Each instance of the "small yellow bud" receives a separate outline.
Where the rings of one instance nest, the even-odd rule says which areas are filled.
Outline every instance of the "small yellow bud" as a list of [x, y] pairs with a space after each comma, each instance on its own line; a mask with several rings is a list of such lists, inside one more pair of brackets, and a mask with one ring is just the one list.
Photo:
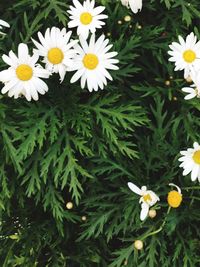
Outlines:
[[142, 29], [142, 26], [140, 25], [137, 26], [138, 29]]
[[125, 260], [123, 265], [126, 266], [128, 265], [128, 261], [126, 260]]
[[170, 86], [170, 81], [168, 80], [166, 80], [165, 83], [166, 86]]
[[120, 20], [118, 20], [118, 24], [120, 24], [121, 26], [122, 22], [121, 20]]
[[149, 211], [149, 217], [152, 218], [156, 217], [157, 213], [156, 210], [152, 209], [150, 210]]
[[87, 219], [87, 217], [86, 216], [82, 216], [81, 220], [82, 218], [82, 221], [86, 221]]
[[124, 21], [128, 22], [131, 21], [131, 16], [127, 15], [124, 17]]
[[168, 194], [167, 200], [170, 207], [171, 206], [173, 208], [178, 208], [180, 205], [182, 201], [182, 193], [181, 195], [178, 191], [172, 190], [174, 191], [170, 191]]
[[138, 250], [142, 250], [143, 248], [143, 242], [140, 240], [136, 240], [134, 243], [134, 247]]
[[73, 203], [71, 202], [67, 202], [66, 207], [68, 209], [72, 209], [73, 207]]

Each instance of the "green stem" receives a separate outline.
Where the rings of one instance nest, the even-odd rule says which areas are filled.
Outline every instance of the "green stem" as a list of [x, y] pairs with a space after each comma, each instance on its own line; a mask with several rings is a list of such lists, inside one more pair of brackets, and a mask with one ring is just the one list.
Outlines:
[[8, 265], [8, 261], [11, 255], [12, 251], [13, 248], [16, 243], [15, 240], [11, 245], [9, 249], [3, 264], [2, 267], [4, 267], [8, 266], [7, 263]]
[[148, 233], [141, 238], [141, 240], [143, 240], [150, 236], [154, 235], [160, 232], [164, 227], [166, 223], [166, 220], [167, 216], [169, 213], [171, 209], [171, 207], [169, 206], [167, 211], [166, 216], [160, 227], [156, 230], [152, 232]]
[[187, 198], [198, 200], [200, 200], [200, 198], [195, 196], [191, 196], [193, 197], [189, 197]]
[[194, 186], [190, 187], [184, 187], [181, 189], [186, 190], [191, 190], [189, 189], [193, 190], [197, 190], [200, 189], [200, 186]]

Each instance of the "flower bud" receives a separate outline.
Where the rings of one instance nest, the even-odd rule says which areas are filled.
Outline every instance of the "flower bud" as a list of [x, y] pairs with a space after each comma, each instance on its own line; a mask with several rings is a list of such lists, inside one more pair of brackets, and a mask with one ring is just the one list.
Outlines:
[[138, 250], [142, 250], [143, 248], [143, 241], [139, 240], [136, 240], [134, 243], [134, 247]]
[[152, 218], [156, 217], [157, 213], [156, 210], [152, 209], [150, 211], [149, 209], [149, 214], [148, 214], [150, 218]]
[[72, 209], [73, 207], [73, 203], [71, 202], [67, 202], [66, 207], [68, 209]]

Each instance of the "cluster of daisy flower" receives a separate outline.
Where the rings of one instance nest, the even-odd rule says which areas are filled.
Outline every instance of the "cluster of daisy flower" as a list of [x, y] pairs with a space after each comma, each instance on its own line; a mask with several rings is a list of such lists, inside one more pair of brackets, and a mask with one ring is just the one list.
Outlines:
[[175, 63], [175, 71], [182, 70], [184, 70], [184, 78], [188, 81], [194, 82], [193, 83], [190, 87], [186, 87], [182, 88], [183, 93], [184, 92], [188, 94], [183, 98], [187, 100], [194, 98], [195, 97], [200, 97], [200, 41], [197, 40], [197, 36], [195, 36], [193, 32], [187, 36], [185, 41], [181, 36], [178, 36], [179, 42], [174, 42], [170, 45], [169, 46], [171, 50], [167, 52], [171, 56], [168, 60]]
[[[66, 72], [76, 71], [71, 80], [71, 84], [80, 79], [81, 89], [87, 87], [90, 92], [102, 89], [107, 85], [107, 80], [113, 80], [108, 70], [116, 70], [119, 68], [115, 65], [120, 61], [114, 57], [119, 53], [115, 52], [109, 52], [112, 46], [103, 34], [96, 40], [95, 35], [96, 29], [100, 29], [106, 23], [101, 20], [107, 19], [107, 15], [103, 14], [105, 7], [101, 6], [95, 7], [95, 0], [85, 0], [82, 5], [78, 0], [73, 0], [73, 4], [68, 11], [70, 20], [68, 24], [68, 28], [77, 28], [78, 41], [71, 39], [72, 32], [65, 29], [67, 28], [60, 29], [56, 27], [48, 28], [43, 36], [42, 32], [38, 32], [38, 41], [33, 39], [32, 40], [36, 48], [34, 49], [32, 55], [29, 54], [29, 50], [27, 45], [23, 43], [19, 43], [17, 56], [12, 50], [8, 55], [2, 55], [3, 61], [10, 66], [9, 68], [0, 72], [0, 81], [5, 84], [1, 91], [3, 94], [8, 93], [9, 97], [17, 98], [22, 95], [29, 101], [34, 100], [38, 100], [40, 94], [45, 94], [48, 90], [48, 85], [41, 79], [47, 79], [54, 73], [58, 73], [60, 77], [60, 82], [63, 82]], [[37, 63], [41, 56], [44, 66]], [[0, 25], [5, 26], [10, 26], [3, 22], [0, 19]]]
[[[157, 195], [156, 193], [151, 190], [147, 190], [147, 188], [146, 186], [142, 186], [141, 189], [137, 186], [131, 182], [129, 182], [128, 185], [129, 189], [138, 195], [140, 195], [139, 203], [141, 204], [141, 208], [140, 219], [142, 221], [144, 221], [148, 216], [152, 218], [156, 216], [156, 211], [154, 210], [150, 210], [150, 208], [156, 204], [160, 199]], [[176, 185], [172, 183], [170, 183], [169, 186], [172, 186], [176, 188], [178, 190], [173, 190], [169, 192], [167, 197], [167, 201], [170, 207], [174, 208], [178, 208], [180, 205], [182, 201], [182, 196], [181, 189]]]
[[[110, 73], [106, 70], [116, 70], [119, 68], [115, 65], [119, 62], [115, 57], [118, 52], [109, 52], [112, 46], [103, 34], [96, 40], [95, 35], [96, 29], [100, 29], [106, 23], [102, 20], [107, 19], [107, 15], [103, 14], [105, 7], [101, 6], [95, 7], [95, 0], [85, 0], [82, 5], [78, 0], [73, 0], [73, 4], [68, 11], [70, 20], [68, 24], [68, 28], [77, 28], [78, 41], [71, 39], [72, 32], [67, 30], [66, 28], [60, 29], [56, 27], [48, 28], [43, 36], [42, 32], [38, 32], [38, 41], [32, 39], [35, 48], [32, 55], [29, 54], [29, 50], [27, 45], [23, 43], [19, 43], [17, 55], [12, 51], [2, 57], [3, 61], [10, 66], [9, 68], [0, 72], [0, 81], [5, 84], [1, 91], [3, 94], [8, 93], [9, 97], [17, 98], [22, 95], [29, 101], [39, 99], [39, 94], [45, 94], [48, 90], [48, 85], [42, 80], [47, 78], [54, 73], [58, 73], [60, 77], [60, 82], [63, 82], [66, 72], [76, 71], [71, 79], [71, 84], [80, 79], [81, 89], [87, 87], [90, 92], [102, 89], [107, 85], [107, 79], [112, 80]], [[175, 62], [175, 71], [180, 70], [184, 70], [184, 79], [190, 79], [195, 83], [190, 87], [181, 89], [188, 94], [184, 99], [190, 99], [196, 96], [200, 98], [200, 43], [194, 33], [190, 33], [185, 40], [179, 35], [179, 43], [174, 42], [169, 46], [172, 51], [168, 51], [170, 57], [169, 61]], [[200, 145], [195, 142], [192, 148], [180, 152], [182, 156], [179, 158], [180, 166], [184, 168], [183, 175], [191, 174], [191, 180], [194, 181], [198, 179], [200, 183]], [[147, 190], [147, 186], [142, 186], [141, 189], [129, 181], [128, 186], [135, 194], [140, 195], [141, 210], [140, 219], [144, 221], [150, 212], [150, 208], [156, 204], [160, 199], [153, 191]], [[175, 186], [177, 190], [170, 191], [167, 199], [170, 207], [177, 208], [180, 204], [182, 200], [182, 196], [180, 188], [174, 184], [168, 184], [171, 186]], [[122, 4], [129, 8], [135, 13], [141, 10], [142, 6], [142, 0], [121, 0]], [[0, 31], [3, 27], [10, 27], [7, 22], [0, 20]], [[40, 57], [42, 57], [43, 66], [37, 63]]]
[[[183, 169], [183, 176], [185, 176], [191, 173], [191, 180], [194, 181], [198, 180], [200, 183], [200, 145], [196, 142], [194, 142], [193, 147], [194, 148], [189, 148], [186, 150], [180, 152], [181, 156], [178, 160], [181, 162], [180, 167], [184, 168]], [[140, 204], [141, 202], [141, 210], [140, 217], [141, 221], [146, 220], [147, 216], [151, 217], [151, 214], [149, 209], [153, 206], [160, 200], [158, 196], [152, 191], [151, 190], [147, 190], [147, 186], [142, 186], [141, 189], [131, 182], [129, 182], [128, 187], [136, 194], [141, 196], [139, 202]], [[182, 196], [181, 189], [176, 185], [172, 183], [168, 185], [176, 187], [177, 190], [173, 190], [168, 193], [167, 201], [170, 207], [174, 208], [178, 208], [180, 205], [182, 201]]]
[[[188, 93], [185, 97], [186, 101], [195, 97], [200, 97], [200, 42], [194, 34], [193, 32], [187, 36], [185, 41], [181, 36], [178, 36], [179, 42], [173, 42], [169, 46], [171, 50], [167, 52], [171, 56], [168, 60], [175, 63], [175, 71], [182, 70], [184, 71], [184, 78], [189, 81], [191, 81], [194, 83], [190, 87], [186, 87], [182, 88], [182, 91]], [[189, 148], [185, 151], [180, 152], [182, 156], [179, 159], [180, 162], [183, 162], [179, 165], [184, 169], [183, 174], [185, 176], [191, 173], [191, 180], [194, 181], [198, 179], [200, 183], [200, 145], [194, 141], [193, 148]]]
[[[188, 94], [183, 98], [187, 100], [195, 97], [200, 98], [200, 42], [194, 34], [193, 32], [187, 36], [185, 41], [181, 36], [178, 36], [179, 42], [174, 42], [169, 46], [171, 50], [167, 52], [171, 56], [168, 60], [175, 63], [175, 71], [182, 70], [184, 71], [184, 78], [188, 81], [194, 82], [190, 87], [186, 87], [182, 88], [183, 93], [184, 92]], [[181, 156], [178, 160], [182, 163], [180, 165], [183, 169], [183, 175], [185, 176], [191, 173], [191, 180], [194, 181], [198, 180], [200, 183], [200, 145], [196, 142], [194, 142], [193, 147], [186, 150], [180, 152]]]
[[[184, 70], [184, 78], [187, 80], [191, 80], [194, 84], [190, 87], [182, 88], [182, 91], [189, 94], [184, 99], [190, 99], [196, 97], [200, 97], [200, 41], [197, 41], [197, 37], [192, 33], [190, 33], [185, 40], [179, 35], [179, 43], [174, 42], [169, 46], [171, 50], [167, 52], [171, 56], [168, 60], [175, 63], [175, 71]], [[186, 150], [180, 152], [181, 156], [178, 160], [182, 163], [180, 165], [183, 169], [183, 177], [191, 173], [191, 180], [194, 181], [198, 180], [200, 183], [200, 145], [196, 142], [194, 142], [193, 147]], [[152, 218], [156, 216], [156, 210], [150, 209], [152, 207], [160, 200], [156, 193], [151, 190], [147, 190], [147, 186], [142, 186], [141, 189], [137, 186], [131, 182], [127, 183], [131, 191], [140, 196], [139, 202], [141, 205], [140, 220], [144, 221], [148, 216]], [[168, 184], [176, 188], [176, 189], [169, 192], [167, 197], [167, 201], [170, 208], [178, 208], [181, 203], [183, 198], [180, 187], [172, 183]], [[135, 240], [134, 247], [139, 250], [143, 249], [143, 244], [142, 240]]]

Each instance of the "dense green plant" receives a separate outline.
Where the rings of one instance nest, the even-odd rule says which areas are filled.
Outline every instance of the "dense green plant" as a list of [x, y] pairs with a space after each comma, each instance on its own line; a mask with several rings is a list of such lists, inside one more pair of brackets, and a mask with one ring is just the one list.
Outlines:
[[[200, 245], [200, 234], [198, 226], [200, 220], [199, 209], [199, 185], [191, 182], [190, 177], [183, 177], [177, 161], [180, 150], [191, 146], [194, 141], [199, 141], [200, 120], [199, 115], [200, 105], [198, 99], [186, 101], [180, 89], [185, 83], [182, 73], [174, 73], [173, 65], [168, 62], [168, 46], [180, 33], [184, 36], [193, 31], [199, 38], [199, 0], [184, 1], [180, 0], [145, 0], [142, 12], [133, 16], [131, 11], [122, 6], [120, 1], [100, 0], [96, 3], [105, 5], [109, 17], [103, 30], [119, 53], [119, 70], [112, 73], [114, 81], [109, 83], [105, 90], [91, 93], [86, 90], [81, 90], [78, 83], [70, 85], [69, 81], [72, 74], [67, 74], [64, 82], [60, 84], [55, 74], [48, 80], [49, 92], [38, 101], [29, 103], [23, 98], [16, 100], [4, 96], [0, 96], [0, 220], [0, 266], [5, 267], [23, 266], [56, 267], [60, 266], [81, 267], [117, 267], [125, 265], [131, 267], [196, 267], [200, 265], [199, 249]], [[0, 2], [1, 17], [10, 23], [11, 28], [0, 42], [0, 53], [3, 54], [12, 49], [16, 51], [18, 44], [25, 41], [32, 49], [31, 37], [35, 38], [38, 31], [44, 32], [47, 27], [56, 26], [61, 28], [67, 26], [68, 18], [66, 11], [71, 0], [14, 0]], [[139, 218], [140, 207], [138, 203], [138, 197], [126, 187], [129, 180], [140, 186], [145, 185], [157, 192], [161, 199], [158, 205], [156, 218], [141, 222]], [[166, 199], [170, 182], [174, 182], [182, 188], [183, 202], [180, 208], [169, 211]], [[132, 243], [137, 239], [144, 239], [144, 250], [137, 252]], [[73, 208], [69, 210], [65, 207], [67, 202], [73, 202]], [[131, 15], [132, 19], [128, 22], [123, 21], [126, 15]], [[0, 64], [1, 71], [5, 66], [1, 59]]]

